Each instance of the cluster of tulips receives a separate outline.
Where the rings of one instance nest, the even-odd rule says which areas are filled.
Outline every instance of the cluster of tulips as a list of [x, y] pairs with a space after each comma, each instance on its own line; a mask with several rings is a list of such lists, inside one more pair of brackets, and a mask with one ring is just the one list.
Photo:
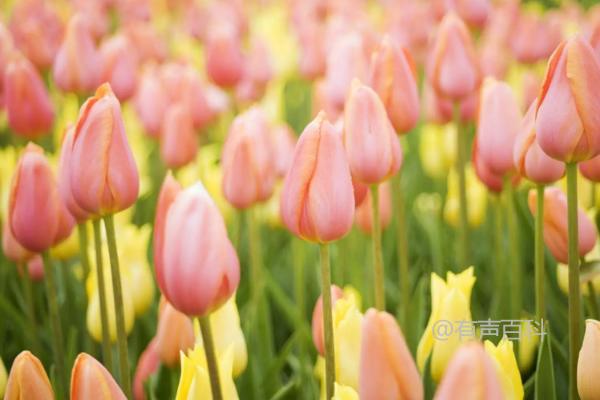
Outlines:
[[600, 399], [600, 248], [597, 235], [600, 173], [600, 7], [585, 8], [573, 1], [556, 8], [515, 0], [264, 0], [4, 0], [0, 6], [0, 316], [0, 395], [7, 399], [337, 399]]

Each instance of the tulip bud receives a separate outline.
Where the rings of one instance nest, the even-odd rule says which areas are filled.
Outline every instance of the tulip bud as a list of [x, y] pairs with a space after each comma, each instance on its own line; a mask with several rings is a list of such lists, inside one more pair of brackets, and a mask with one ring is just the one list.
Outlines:
[[146, 399], [145, 395], [144, 384], [158, 369], [160, 365], [160, 359], [157, 348], [157, 342], [155, 338], [149, 342], [147, 347], [140, 355], [134, 377], [133, 390], [135, 400], [144, 400]]
[[365, 315], [362, 325], [362, 332], [359, 391], [361, 400], [375, 399], [423, 399], [424, 395], [423, 388], [417, 368], [400, 329], [394, 318], [388, 313], [369, 309]]
[[160, 154], [163, 161], [168, 168], [176, 169], [185, 166], [194, 160], [196, 156], [198, 147], [198, 139], [193, 124], [189, 109], [186, 105], [180, 103], [169, 106], [165, 115], [160, 143]]
[[266, 118], [260, 108], [254, 107], [235, 118], [232, 124], [226, 141], [224, 145], [221, 159], [223, 172], [222, 190], [225, 198], [235, 207], [241, 209], [249, 207], [254, 204], [265, 201], [272, 195], [275, 181], [275, 161], [273, 149], [273, 143]]
[[600, 398], [600, 382], [597, 380], [600, 375], [600, 365], [597, 357], [600, 346], [600, 322], [589, 318], [586, 322], [586, 327], [582, 345], [579, 354], [577, 370], [577, 386], [579, 395], [582, 400], [593, 400]]
[[351, 229], [354, 211], [354, 197], [350, 170], [341, 139], [327, 119], [324, 113], [320, 113], [305, 129], [297, 143], [291, 167], [285, 179], [280, 202], [280, 211], [283, 221], [290, 231], [307, 240], [324, 243], [341, 238]]
[[513, 148], [521, 120], [520, 111], [515, 97], [509, 85], [491, 78], [487, 78], [483, 85], [479, 109], [479, 114], [477, 126], [478, 147], [481, 158], [494, 174], [503, 176], [514, 170], [513, 157]]
[[[388, 180], [382, 184], [378, 186], [379, 196], [380, 222], [380, 226], [382, 230], [386, 228], [391, 221], [392, 213], [392, 205], [391, 186]], [[371, 193], [367, 192], [365, 201], [362, 202], [356, 209], [355, 216], [358, 227], [364, 232], [369, 234], [372, 233], [372, 223], [373, 219], [372, 214], [372, 200]]]
[[212, 25], [212, 28], [207, 39], [205, 52], [206, 62], [206, 71], [211, 80], [221, 87], [230, 87], [234, 86], [239, 82], [243, 75], [244, 57], [241, 51], [240, 39], [237, 32], [228, 25]]
[[436, 34], [434, 43], [427, 67], [428, 80], [439, 95], [455, 101], [465, 98], [479, 87], [481, 77], [478, 62], [469, 31], [460, 18], [455, 13], [449, 12], [442, 20]]
[[[548, 156], [539, 146], [534, 126], [535, 120], [536, 101], [534, 101], [529, 108], [521, 124], [520, 131], [515, 141], [514, 154], [514, 162], [519, 174], [536, 183], [546, 184], [551, 183], [559, 179], [564, 175], [565, 169], [564, 164]], [[580, 163], [581, 169], [584, 163]]]
[[22, 351], [14, 360], [9, 374], [4, 397], [5, 400], [18, 400], [22, 399], [33, 400], [43, 400], [54, 399], [54, 393], [50, 382], [42, 364], [38, 358], [28, 351]]
[[[496, 346], [487, 339], [484, 344], [486, 353], [492, 358], [496, 366], [497, 372], [503, 391], [507, 398], [520, 399], [524, 399], [524, 392], [523, 385], [517, 362], [513, 348], [513, 342], [504, 336]], [[521, 335], [525, 337], [530, 335]]]
[[102, 61], [102, 69], [100, 75], [100, 82], [108, 82], [114, 90], [115, 94], [120, 101], [124, 101], [132, 97], [135, 92], [137, 83], [137, 75], [138, 63], [134, 48], [128, 38], [122, 34], [117, 34], [103, 43], [100, 49], [100, 53]]
[[58, 187], [59, 193], [64, 204], [74, 218], [80, 223], [89, 219], [90, 215], [78, 205], [73, 196], [71, 188], [70, 170], [71, 166], [70, 162], [73, 144], [74, 133], [74, 129], [71, 125], [67, 130], [64, 136], [60, 154], [58, 170], [59, 177], [58, 182]]
[[[324, 342], [323, 317], [323, 300], [321, 295], [316, 302], [312, 317], [312, 333], [313, 341], [318, 353], [323, 357], [325, 353]], [[336, 301], [344, 296], [343, 290], [336, 285], [331, 285], [331, 296], [332, 308], [334, 308]]]
[[578, 36], [561, 44], [554, 52], [550, 59], [540, 96], [537, 103], [535, 127], [538, 142], [543, 151], [551, 157], [567, 163], [587, 160], [592, 158], [600, 153], [600, 98], [596, 95], [600, 89], [600, 64], [590, 46], [582, 37]]
[[543, 17], [538, 15], [532, 14], [521, 13], [516, 22], [512, 25], [510, 40], [509, 44], [516, 60], [522, 63], [531, 64], [546, 59], [559, 44], [562, 39], [562, 30], [560, 21], [553, 20], [545, 16]]
[[472, 152], [472, 160], [475, 173], [481, 182], [491, 191], [497, 193], [501, 193], [503, 188], [504, 181], [502, 175], [496, 174], [493, 172], [491, 168], [481, 156], [480, 154], [477, 137], [475, 137]]
[[460, 398], [465, 399], [479, 399], [500, 400], [505, 398], [497, 371], [493, 361], [485, 351], [481, 344], [475, 342], [466, 344], [456, 351], [450, 362], [434, 397], [437, 400], [448, 400]]
[[136, 94], [134, 98], [134, 107], [146, 134], [157, 139], [160, 135], [163, 123], [163, 118], [168, 106], [168, 101], [165, 97], [162, 83], [156, 68], [148, 68], [142, 74]]
[[166, 301], [159, 314], [159, 319], [155, 338], [156, 344], [156, 349], [162, 362], [169, 367], [175, 367], [179, 363], [180, 357], [180, 351], [184, 352], [193, 347], [194, 343], [194, 333], [192, 321], [188, 316], [178, 311]]
[[278, 178], [285, 178], [286, 175], [291, 165], [292, 160], [297, 139], [290, 127], [286, 125], [280, 125], [273, 130], [274, 140], [275, 169]]
[[370, 184], [380, 183], [396, 173], [402, 164], [402, 155], [399, 141], [388, 118], [384, 107], [376, 93], [368, 87], [361, 84], [358, 80], [354, 80], [350, 94], [346, 103], [344, 114], [344, 143], [352, 175], [362, 182]]
[[5, 69], [2, 85], [9, 126], [15, 133], [28, 139], [35, 139], [51, 130], [54, 119], [54, 109], [47, 90], [39, 74], [28, 60], [17, 52], [8, 63]]
[[578, 164], [579, 170], [584, 177], [589, 180], [593, 182], [600, 182], [600, 155], [590, 159], [582, 162]]
[[374, 52], [371, 62], [371, 71], [370, 84], [382, 100], [390, 120], [397, 133], [405, 133], [411, 130], [416, 124], [419, 114], [419, 102], [416, 78], [415, 65], [409, 52], [396, 46], [390, 37], [386, 36], [382, 41], [379, 49]]
[[63, 91], [68, 92], [84, 93], [93, 91], [99, 83], [102, 64], [100, 54], [96, 48], [91, 32], [83, 15], [77, 14], [70, 18], [62, 44], [55, 57], [53, 67], [53, 76], [57, 86]]
[[35, 255], [28, 261], [27, 266], [29, 277], [32, 281], [37, 282], [41, 281], [45, 275], [43, 262], [42, 258], [39, 254]]
[[119, 102], [113, 93], [109, 84], [104, 84], [97, 89], [95, 96], [87, 100], [82, 107], [75, 129], [70, 160], [70, 170], [71, 188], [74, 200], [82, 209], [91, 214], [98, 215], [106, 215], [123, 210], [131, 206], [137, 199], [139, 187], [139, 178], [137, 168], [127, 140]]
[[[159, 254], [163, 260], [156, 266], [158, 283], [167, 300], [178, 310], [190, 316], [203, 316], [213, 311], [225, 302], [234, 292], [238, 286], [240, 274], [237, 255], [228, 237], [224, 221], [218, 209], [200, 182], [177, 194], [166, 212], [158, 208], [157, 217], [164, 212], [165, 217], [161, 235], [155, 242], [162, 242], [162, 249], [154, 252]], [[204, 238], [199, 244], [194, 240], [199, 237]], [[160, 229], [161, 224], [154, 229]]]
[[107, 369], [93, 357], [86, 353], [80, 353], [75, 360], [72, 370], [70, 396], [71, 400], [125, 400], [126, 398], [124, 394]]
[[[557, 261], [563, 263], [567, 263], [568, 259], [568, 234], [567, 211], [567, 200], [566, 196], [559, 188], [553, 187], [548, 187], [544, 193], [544, 211], [543, 215], [544, 233], [544, 242]], [[581, 258], [592, 250], [597, 238], [597, 234], [594, 225], [581, 208], [578, 208], [578, 253]], [[537, 205], [537, 194], [535, 190], [530, 190], [528, 200], [530, 210], [533, 215], [536, 215]]]

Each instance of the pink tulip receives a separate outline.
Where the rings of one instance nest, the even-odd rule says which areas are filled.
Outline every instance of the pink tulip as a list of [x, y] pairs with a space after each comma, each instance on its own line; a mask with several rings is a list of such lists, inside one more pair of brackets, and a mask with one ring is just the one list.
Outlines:
[[[228, 238], [224, 221], [217, 207], [200, 182], [193, 186], [177, 194], [166, 212], [162, 236], [158, 241], [163, 247], [157, 252], [162, 258], [161, 262], [155, 265], [159, 285], [167, 300], [178, 310], [190, 316], [201, 316], [206, 315], [216, 309], [228, 300], [237, 288], [240, 276], [239, 263], [235, 250]], [[159, 208], [157, 214], [165, 212]]]
[[[321, 295], [316, 301], [312, 316], [312, 334], [313, 342], [318, 352], [321, 356], [325, 355], [323, 323], [323, 300]], [[344, 294], [343, 290], [336, 285], [332, 285], [330, 289], [331, 291], [331, 296], [332, 308], [334, 307], [337, 300], [343, 298]]]
[[503, 79], [505, 76], [508, 70], [510, 59], [510, 55], [506, 50], [504, 43], [497, 38], [487, 35], [482, 38], [482, 41], [480, 47], [480, 63], [482, 76], [490, 76], [499, 79]]
[[[545, 189], [544, 198], [544, 212], [543, 219], [545, 244], [558, 262], [567, 264], [568, 259], [568, 235], [567, 212], [567, 200], [565, 194], [559, 189], [555, 187], [550, 187]], [[578, 248], [578, 253], [581, 258], [591, 251], [596, 242], [597, 236], [596, 230], [592, 222], [580, 207], [578, 210], [578, 235], [579, 239]], [[530, 190], [528, 199], [529, 207], [532, 214], [535, 215], [537, 208], [537, 194], [535, 190]]]
[[285, 178], [286, 175], [291, 165], [292, 160], [297, 140], [296, 136], [292, 130], [288, 125], [282, 124], [273, 129], [274, 150], [275, 162], [275, 170], [278, 178]]
[[541, 77], [530, 71], [524, 73], [522, 80], [522, 105], [524, 110], [528, 110], [531, 104], [537, 103], [537, 97], [539, 93], [542, 84]]
[[505, 398], [498, 373], [498, 369], [491, 358], [485, 351], [482, 344], [477, 342], [471, 342], [460, 347], [454, 354], [447, 367], [443, 377], [437, 389], [434, 399], [439, 400], [450, 400], [459, 398], [466, 400], [486, 399], [491, 400], [500, 400]]
[[600, 98], [596, 95], [600, 90], [600, 65], [589, 44], [582, 37], [578, 36], [561, 44], [555, 51], [550, 59], [542, 89], [537, 105], [535, 126], [538, 142], [543, 151], [551, 157], [564, 162], [575, 162], [582, 161], [592, 158], [600, 153]]
[[96, 48], [93, 38], [85, 19], [82, 15], [75, 15], [70, 19], [63, 42], [54, 60], [53, 69], [53, 76], [57, 86], [63, 91], [68, 92], [85, 93], [93, 91], [99, 83], [101, 70], [102, 60], [100, 54]]
[[115, 93], [115, 94], [120, 101], [126, 101], [135, 93], [137, 82], [138, 63], [134, 48], [128, 38], [122, 34], [117, 34], [104, 42], [100, 48], [100, 54], [102, 59], [101, 82], [109, 82]]
[[8, 216], [11, 229], [16, 240], [26, 249], [33, 252], [41, 252], [50, 248], [55, 243], [60, 226], [62, 234], [62, 206], [53, 174], [49, 163], [39, 146], [29, 143], [20, 159], [12, 180]]
[[29, 351], [22, 351], [14, 360], [8, 378], [4, 395], [4, 400], [45, 400], [54, 399], [54, 393], [49, 379], [40, 360]]
[[104, 215], [114, 213], [130, 207], [137, 199], [139, 187], [139, 178], [137, 168], [127, 140], [119, 102], [113, 93], [109, 84], [105, 83], [98, 88], [95, 95], [87, 100], [82, 106], [75, 129], [70, 160], [70, 175], [73, 198], [82, 209], [91, 214], [98, 215]]
[[165, 301], [159, 313], [159, 319], [155, 338], [156, 346], [156, 350], [162, 363], [169, 367], [174, 367], [179, 365], [180, 357], [180, 353], [184, 352], [193, 347], [195, 339], [192, 320], [186, 315], [176, 310], [172, 305]]
[[468, 30], [460, 18], [451, 11], [443, 19], [438, 29], [427, 67], [427, 75], [429, 81], [438, 94], [451, 100], [455, 101], [463, 99], [476, 90], [479, 86], [481, 77], [478, 62], [470, 35]]
[[323, 31], [322, 24], [316, 21], [309, 20], [300, 25], [298, 31], [298, 39], [300, 48], [299, 67], [300, 74], [305, 78], [311, 80], [323, 75], [325, 71], [325, 53], [324, 44], [322, 40]]
[[410, 54], [404, 49], [398, 48], [387, 35], [382, 41], [378, 50], [372, 55], [370, 84], [377, 93], [382, 101], [392, 124], [397, 133], [406, 133], [414, 127], [418, 119], [419, 113], [419, 102], [416, 78], [416, 70]]
[[92, 356], [86, 353], [80, 353], [75, 360], [72, 370], [70, 396], [71, 400], [125, 400], [126, 398], [119, 386], [106, 368]]
[[491, 2], [488, 0], [450, 0], [447, 2], [451, 4], [450, 8], [455, 10], [464, 21], [471, 26], [481, 28], [485, 25], [492, 10]]
[[214, 29], [211, 30], [207, 39], [205, 52], [206, 56], [206, 71], [211, 80], [221, 87], [231, 87], [236, 85], [241, 79], [243, 75], [244, 57], [241, 51], [241, 44], [237, 33], [227, 25], [218, 26], [213, 25]]
[[475, 173], [479, 179], [489, 190], [493, 192], [498, 193], [502, 192], [504, 182], [503, 181], [503, 176], [494, 173], [481, 156], [479, 152], [478, 145], [478, 141], [476, 136], [473, 144], [472, 157], [472, 161]]
[[[425, 81], [423, 97], [425, 119], [430, 122], [442, 124], [452, 121], [454, 117], [454, 113], [452, 101], [442, 97]], [[479, 103], [480, 91], [478, 90], [473, 92], [463, 100], [459, 102], [460, 108], [459, 116], [461, 122], [473, 122], [477, 114], [477, 110]]]
[[[547, 184], [558, 180], [564, 175], [565, 169], [564, 164], [550, 157], [543, 152], [538, 143], [534, 126], [535, 118], [536, 101], [534, 101], [529, 108], [521, 124], [520, 130], [515, 142], [514, 151], [514, 163], [519, 174], [536, 183]], [[585, 164], [581, 163], [579, 168]]]
[[551, 54], [562, 39], [560, 22], [548, 18], [532, 14], [521, 13], [516, 22], [511, 29], [510, 46], [515, 57], [519, 62], [531, 64], [547, 58]]
[[2, 236], [2, 251], [5, 257], [16, 263], [21, 263], [25, 262], [33, 256], [33, 254], [22, 246], [15, 238], [7, 220], [3, 225]]
[[144, 400], [146, 399], [145, 395], [144, 384], [153, 374], [157, 372], [160, 365], [160, 359], [157, 348], [157, 341], [154, 337], [148, 344], [145, 350], [140, 355], [134, 376], [133, 386], [134, 398], [136, 400]]
[[160, 143], [160, 154], [163, 161], [168, 168], [176, 169], [186, 165], [193, 161], [196, 157], [198, 146], [198, 138], [194, 130], [192, 118], [188, 107], [184, 104], [179, 103], [169, 106], [164, 118], [161, 138]]
[[344, 121], [344, 144], [352, 174], [359, 180], [365, 183], [372, 184], [382, 182], [397, 172], [402, 164], [402, 155], [399, 140], [388, 118], [384, 107], [376, 93], [368, 87], [355, 80], [352, 85], [351, 91], [345, 106]]
[[161, 36], [157, 29], [152, 23], [136, 21], [124, 26], [122, 29], [132, 43], [132, 46], [135, 50], [140, 63], [141, 64], [149, 61], [162, 62], [167, 58], [168, 49], [163, 36]]
[[51, 130], [54, 119], [54, 109], [47, 90], [39, 74], [28, 60], [15, 52], [5, 68], [3, 80], [4, 99], [7, 112], [9, 126], [15, 133], [28, 139], [35, 139], [47, 133]]
[[[378, 187], [379, 195], [380, 223], [381, 229], [385, 229], [391, 221], [392, 213], [392, 206], [391, 189], [389, 181], [386, 181]], [[368, 234], [372, 233], [372, 224], [373, 220], [372, 215], [372, 200], [371, 193], [367, 191], [365, 200], [356, 208], [355, 218], [358, 226], [362, 231]]]
[[134, 105], [136, 112], [145, 131], [151, 138], [158, 138], [161, 132], [164, 116], [168, 107], [168, 100], [164, 94], [164, 88], [158, 72], [157, 68], [147, 68], [142, 74], [134, 100]]
[[339, 239], [351, 230], [354, 211], [354, 198], [350, 170], [341, 139], [327, 119], [324, 113], [320, 113], [305, 129], [298, 141], [291, 167], [285, 179], [280, 202], [280, 211], [283, 221], [290, 231], [306, 240], [323, 243]]
[[42, 257], [38, 254], [39, 255], [35, 255], [28, 261], [27, 266], [29, 277], [32, 281], [37, 282], [43, 280], [44, 276], [45, 276], [44, 265]]
[[260, 108], [254, 107], [234, 118], [226, 141], [224, 145], [221, 159], [223, 173], [222, 188], [224, 197], [235, 207], [241, 209], [249, 207], [257, 203], [265, 201], [272, 195], [276, 176], [273, 143], [266, 117]]
[[70, 169], [70, 165], [71, 153], [73, 145], [74, 130], [74, 126], [69, 126], [67, 129], [63, 138], [63, 142], [60, 154], [58, 170], [58, 189], [62, 200], [72, 216], [79, 222], [83, 222], [90, 218], [90, 215], [78, 205], [73, 196], [71, 188]]
[[265, 42], [256, 37], [252, 37], [251, 46], [249, 53], [246, 58], [245, 65], [242, 78], [236, 88], [236, 93], [239, 100], [246, 102], [252, 102], [260, 99], [264, 94], [267, 84], [272, 78], [274, 73], [270, 56], [270, 52]]
[[589, 180], [593, 182], [600, 182], [600, 155], [588, 160], [582, 162], [578, 164], [579, 170], [584, 177]]
[[423, 388], [420, 376], [402, 333], [396, 321], [390, 314], [370, 308], [365, 315], [362, 324], [361, 352], [360, 359], [359, 386], [359, 395], [361, 400], [382, 400], [409, 399], [422, 400], [424, 396]]
[[477, 129], [479, 155], [494, 174], [502, 176], [508, 174], [514, 170], [513, 155], [513, 148], [521, 120], [520, 111], [515, 97], [509, 85], [491, 78], [487, 78], [483, 86], [480, 102]]

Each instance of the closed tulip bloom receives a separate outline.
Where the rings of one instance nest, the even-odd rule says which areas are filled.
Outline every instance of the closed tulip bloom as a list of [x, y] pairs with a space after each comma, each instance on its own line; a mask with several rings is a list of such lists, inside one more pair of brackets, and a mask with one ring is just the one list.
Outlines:
[[596, 95], [600, 89], [600, 64], [590, 46], [582, 37], [578, 36], [561, 44], [554, 52], [550, 59], [540, 96], [537, 103], [535, 128], [538, 141], [542, 150], [551, 157], [564, 162], [578, 162], [592, 158], [600, 153], [600, 98]]
[[478, 62], [470, 35], [467, 28], [459, 17], [451, 11], [443, 19], [438, 29], [427, 67], [427, 75], [429, 81], [438, 94], [454, 101], [463, 99], [476, 90], [479, 86], [481, 77]]
[[198, 147], [198, 139], [194, 129], [191, 115], [188, 106], [181, 103], [170, 105], [164, 117], [162, 133], [160, 143], [160, 154], [163, 161], [168, 168], [175, 169], [185, 166], [194, 160], [196, 156]]
[[164, 95], [164, 89], [159, 75], [156, 68], [148, 68], [142, 74], [134, 100], [134, 107], [146, 134], [153, 138], [158, 138], [161, 133], [164, 115], [168, 106], [168, 100]]
[[600, 375], [600, 364], [597, 357], [600, 347], [600, 322], [589, 318], [586, 322], [586, 327], [582, 345], [579, 355], [577, 370], [577, 386], [579, 395], [582, 400], [595, 400], [600, 399], [600, 382], [597, 380]]
[[123, 210], [131, 206], [137, 199], [139, 187], [139, 178], [137, 168], [127, 140], [119, 102], [113, 93], [109, 84], [104, 84], [97, 89], [95, 96], [87, 100], [82, 107], [75, 129], [70, 163], [71, 167], [71, 188], [75, 201], [85, 211], [95, 215], [105, 215]]
[[[513, 346], [513, 342], [504, 336], [496, 346], [489, 340], [485, 341], [484, 345], [486, 353], [492, 358], [495, 364], [502, 388], [507, 398], [520, 399], [524, 399], [524, 390], [522, 381]], [[521, 353], [524, 349], [521, 346], [520, 349]]]
[[584, 177], [589, 180], [593, 182], [600, 182], [600, 156], [597, 156], [589, 160], [585, 161], [578, 164], [579, 170]]
[[477, 130], [479, 154], [490, 169], [492, 173], [503, 176], [514, 170], [513, 151], [515, 140], [518, 133], [521, 116], [517, 102], [512, 90], [507, 83], [498, 81], [492, 78], [487, 78], [483, 86], [480, 100]]
[[346, 103], [344, 115], [344, 143], [352, 175], [362, 182], [369, 184], [380, 183], [395, 174], [399, 169], [402, 163], [402, 155], [399, 141], [389, 120], [384, 107], [376, 93], [370, 88], [355, 80], [352, 84], [351, 92]]
[[71, 188], [70, 170], [71, 166], [70, 162], [74, 135], [74, 126], [69, 126], [66, 131], [64, 136], [60, 154], [58, 170], [58, 188], [62, 201], [73, 217], [79, 222], [83, 222], [89, 219], [90, 215], [78, 205], [73, 196]]
[[481, 182], [491, 191], [497, 193], [502, 192], [504, 181], [502, 175], [494, 173], [491, 168], [481, 156], [478, 143], [477, 137], [476, 137], [473, 144], [472, 156], [472, 160], [475, 173]]
[[[167, 300], [178, 310], [190, 316], [203, 316], [213, 311], [227, 301], [237, 288], [240, 276], [239, 263], [236, 252], [228, 238], [224, 220], [215, 204], [201, 184], [197, 183], [177, 195], [168, 209], [164, 225], [162, 253], [162, 269], [159, 284]], [[198, 238], [202, 239], [201, 243], [196, 242]]]
[[3, 223], [2, 238], [2, 251], [5, 256], [12, 261], [16, 263], [22, 263], [26, 261], [31, 258], [33, 254], [22, 246], [14, 237], [11, 230], [10, 225], [8, 221]]
[[454, 3], [455, 9], [463, 20], [468, 24], [474, 27], [481, 28], [485, 25], [492, 10], [491, 2], [488, 0], [455, 0], [451, 2]]
[[[321, 295], [316, 302], [312, 317], [312, 331], [313, 343], [314, 343], [318, 353], [323, 357], [325, 353], [324, 346], [323, 316], [323, 300]], [[344, 296], [344, 293], [342, 289], [336, 285], [332, 285], [330, 291], [331, 289], [331, 294], [332, 308], [334, 308], [336, 301]]]
[[[563, 163], [548, 156], [541, 148], [538, 143], [535, 130], [535, 117], [536, 101], [534, 101], [529, 108], [521, 124], [519, 133], [516, 138], [513, 156], [516, 169], [519, 174], [536, 183], [545, 184], [551, 183], [561, 178], [565, 172], [565, 167]], [[584, 163], [578, 164], [583, 168]], [[587, 162], [593, 162], [593, 159]]]
[[[389, 180], [378, 186], [379, 196], [380, 222], [381, 229], [385, 229], [391, 221], [392, 213], [392, 203], [391, 186]], [[364, 232], [369, 234], [372, 233], [372, 200], [371, 193], [367, 192], [365, 200], [356, 208], [355, 216], [358, 227]]]
[[512, 26], [509, 44], [516, 60], [522, 63], [532, 64], [541, 60], [545, 59], [551, 54], [562, 39], [562, 24], [560, 20], [548, 18], [549, 13], [545, 16], [522, 13]]
[[396, 46], [388, 35], [382, 41], [379, 49], [374, 52], [371, 62], [371, 69], [370, 84], [380, 97], [385, 107], [390, 120], [397, 133], [406, 133], [414, 127], [418, 119], [420, 106], [417, 87], [415, 66], [411, 56], [406, 49]]
[[14, 133], [29, 139], [35, 139], [47, 133], [51, 130], [54, 119], [54, 109], [47, 90], [39, 74], [31, 63], [24, 56], [14, 52], [12, 58], [6, 66], [2, 85], [9, 126]]
[[278, 178], [285, 178], [286, 175], [291, 165], [297, 139], [294, 133], [288, 125], [280, 125], [273, 130], [274, 140], [275, 169]]
[[350, 170], [341, 139], [323, 113], [319, 114], [305, 129], [297, 143], [291, 167], [285, 179], [280, 202], [280, 211], [284, 224], [295, 234], [309, 241], [324, 243], [336, 240], [344, 236], [351, 229], [354, 212], [354, 197]]
[[45, 400], [54, 399], [54, 393], [50, 382], [42, 364], [38, 358], [28, 351], [23, 351], [14, 360], [10, 371], [4, 397], [5, 400]]
[[100, 75], [100, 82], [109, 82], [115, 94], [120, 101], [128, 100], [135, 93], [137, 82], [137, 76], [138, 62], [135, 50], [127, 37], [122, 34], [117, 34], [103, 43], [100, 49], [100, 53], [102, 60], [102, 69]]
[[66, 92], [84, 93], [93, 91], [99, 83], [102, 63], [100, 54], [96, 48], [91, 32], [83, 15], [75, 14], [70, 20], [61, 46], [54, 60], [53, 67], [53, 77], [59, 89]]
[[244, 71], [244, 57], [241, 51], [241, 46], [240, 39], [237, 32], [228, 25], [212, 25], [207, 39], [205, 52], [206, 62], [206, 70], [207, 74], [213, 82], [222, 87], [230, 87], [234, 86], [242, 79]]
[[188, 316], [180, 312], [166, 301], [159, 313], [159, 319], [155, 338], [156, 344], [156, 349], [162, 362], [169, 367], [175, 367], [179, 362], [181, 351], [186, 351], [194, 346], [194, 333], [192, 321]]
[[222, 188], [224, 196], [234, 207], [241, 209], [249, 207], [257, 203], [265, 201], [272, 195], [276, 177], [273, 141], [265, 115], [259, 107], [253, 107], [235, 118], [229, 131], [227, 139], [224, 145], [221, 159], [223, 172]]
[[45, 275], [44, 270], [44, 266], [42, 258], [39, 254], [32, 256], [27, 263], [27, 268], [30, 279], [35, 282], [39, 282], [43, 279]]
[[134, 400], [146, 400], [144, 386], [147, 380], [159, 369], [160, 363], [160, 358], [157, 349], [157, 342], [155, 338], [149, 342], [147, 347], [140, 355], [134, 376], [133, 385]]
[[[566, 264], [568, 260], [568, 235], [567, 212], [567, 200], [566, 196], [559, 188], [553, 187], [548, 187], [544, 193], [544, 213], [543, 217], [544, 231], [544, 242], [557, 261]], [[581, 208], [578, 208], [578, 253], [581, 258], [592, 250], [597, 238], [597, 234], [594, 225]], [[536, 215], [537, 194], [535, 190], [530, 190], [528, 199], [529, 207], [532, 214]]]
[[362, 325], [362, 333], [359, 392], [362, 400], [375, 399], [379, 400], [410, 399], [424, 399], [424, 394], [420, 376], [402, 333], [395, 319], [388, 313], [371, 309], [365, 314]]
[[450, 362], [434, 397], [437, 400], [450, 400], [459, 398], [466, 400], [476, 400], [480, 399], [495, 400], [500, 400], [506, 398], [503, 392], [499, 377], [493, 360], [485, 351], [481, 344], [476, 342], [463, 345], [455, 354]]
[[126, 398], [124, 394], [108, 370], [92, 356], [86, 353], [80, 353], [77, 357], [72, 368], [70, 396], [71, 400], [125, 400]]

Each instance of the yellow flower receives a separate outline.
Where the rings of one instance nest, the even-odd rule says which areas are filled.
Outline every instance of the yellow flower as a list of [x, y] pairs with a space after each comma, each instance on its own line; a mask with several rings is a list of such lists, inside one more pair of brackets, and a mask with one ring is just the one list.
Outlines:
[[[194, 348], [188, 352], [188, 355], [181, 353], [181, 376], [176, 396], [176, 400], [187, 400], [204, 399], [209, 400], [213, 398], [211, 392], [210, 383], [203, 346], [196, 344]], [[233, 360], [233, 346], [231, 346], [217, 359], [219, 370], [219, 378], [224, 399], [233, 400], [239, 398], [236, 389], [232, 376]]]
[[[533, 328], [530, 321], [522, 321], [521, 332], [526, 332], [520, 336], [519, 343], [518, 362], [520, 370], [524, 373], [530, 370], [536, 358], [535, 358], [540, 336], [530, 331]], [[545, 325], [547, 322], [544, 322]]]
[[462, 337], [455, 331], [443, 338], [435, 338], [432, 332], [439, 322], [451, 324], [454, 328], [459, 321], [471, 321], [470, 303], [471, 291], [476, 279], [473, 274], [474, 267], [470, 267], [457, 275], [448, 272], [446, 281], [433, 273], [431, 277], [432, 311], [426, 328], [417, 348], [417, 364], [423, 373], [427, 359], [431, 354], [431, 371], [432, 377], [437, 383], [441, 379], [448, 363], [454, 353], [467, 338]]
[[73, 257], [79, 253], [79, 238], [78, 234], [77, 227], [75, 226], [69, 237], [65, 240], [50, 250], [50, 254], [52, 258], [61, 260], [65, 260], [69, 259]]
[[513, 349], [513, 343], [505, 337], [495, 346], [491, 341], [485, 341], [485, 350], [491, 357], [494, 360], [505, 396], [505, 399], [521, 400], [524, 396], [524, 391], [519, 370]]
[[350, 386], [346, 386], [336, 383], [334, 385], [334, 393], [333, 400], [359, 400], [358, 394], [356, 390]]
[[0, 219], [5, 221], [8, 211], [8, 206], [11, 184], [13, 174], [17, 163], [20, 150], [11, 146], [9, 146], [4, 148], [0, 149]]
[[424, 172], [432, 178], [437, 179], [443, 178], [447, 175], [448, 171], [452, 169], [455, 158], [456, 140], [456, 127], [452, 124], [441, 125], [429, 123], [424, 125], [420, 133], [419, 154]]
[[1, 358], [0, 359], [0, 398], [3, 397], [6, 389], [7, 379], [7, 372], [4, 364]]
[[[486, 215], [487, 201], [487, 191], [485, 187], [476, 176], [473, 169], [470, 165], [465, 169], [466, 181], [468, 209], [468, 222], [471, 227], [478, 227], [482, 223]], [[451, 169], [448, 175], [448, 189], [446, 202], [444, 208], [444, 218], [448, 224], [454, 227], [458, 227], [459, 223], [459, 199], [458, 176], [454, 169]]]

